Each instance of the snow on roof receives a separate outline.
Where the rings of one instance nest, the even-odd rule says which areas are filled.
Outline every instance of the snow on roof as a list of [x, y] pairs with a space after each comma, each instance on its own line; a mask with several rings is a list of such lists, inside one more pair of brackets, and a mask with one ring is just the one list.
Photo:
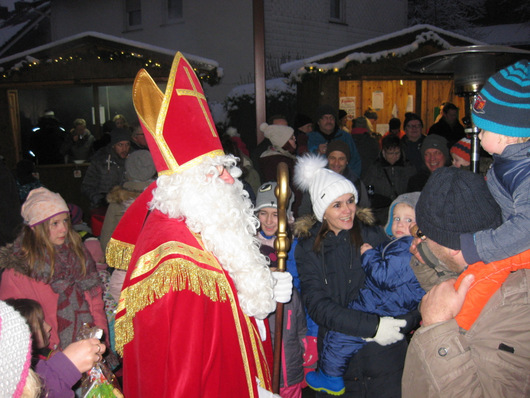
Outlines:
[[[265, 84], [266, 88], [266, 96], [274, 96], [281, 100], [283, 95], [292, 95], [296, 94], [296, 88], [289, 83], [288, 79], [284, 78], [276, 78], [274, 79], [266, 80]], [[234, 101], [241, 97], [246, 96], [250, 97], [248, 102], [253, 103], [255, 100], [255, 86], [254, 82], [249, 84], [241, 85], [234, 88], [230, 91], [226, 97], [225, 105], [227, 110], [232, 110], [236, 106]]]
[[32, 23], [33, 22], [29, 20], [27, 20], [15, 25], [4, 26], [0, 28], [0, 48], [4, 46], [9, 40], [25, 28], [28, 24]]
[[526, 24], [520, 23], [522, 24], [506, 24], [490, 26], [470, 28], [466, 32], [474, 37], [484, 41], [490, 44], [514, 46], [519, 45], [530, 45], [530, 24], [526, 23]]
[[[296, 93], [296, 89], [286, 81], [288, 79], [282, 78], [276, 78], [274, 79], [266, 80], [266, 91], [271, 94], [276, 93]], [[233, 89], [228, 93], [227, 97], [240, 97], [246, 95], [253, 96], [255, 92], [255, 84], [253, 83], [238, 86]]]
[[[176, 54], [177, 50], [168, 49], [152, 45], [145, 43], [122, 38], [110, 35], [92, 31], [87, 31], [78, 34], [57, 40], [10, 56], [0, 59], [0, 65], [15, 60], [22, 60], [38, 52], [47, 50], [56, 46], [87, 37], [94, 37], [99, 39], [111, 41], [116, 43], [135, 47], [149, 51], [156, 52], [172, 56]], [[218, 77], [222, 77], [223, 71], [219, 66], [218, 62], [210, 59], [182, 52], [182, 53], [190, 63], [200, 64], [204, 69], [211, 70], [217, 68]]]
[[[420, 44], [429, 41], [437, 42], [443, 48], [448, 49], [453, 46], [439, 35], [449, 36], [459, 40], [463, 40], [473, 44], [485, 44], [485, 43], [474, 39], [427, 24], [421, 24], [398, 31], [334, 50], [303, 59], [281, 64], [280, 68], [283, 73], [289, 73], [291, 78], [300, 78], [303, 74], [307, 72], [306, 67], [313, 67], [323, 72], [336, 69], [342, 69], [350, 62], [355, 61], [361, 63], [367, 61], [374, 62], [391, 54], [399, 56], [407, 54], [416, 50]], [[406, 45], [397, 48], [389, 49], [372, 53], [356, 52], [355, 50], [374, 44], [400, 36], [415, 32], [418, 31], [424, 31], [417, 35], [414, 41]], [[322, 64], [317, 61], [339, 55], [347, 52], [348, 55], [338, 61], [331, 63]]]

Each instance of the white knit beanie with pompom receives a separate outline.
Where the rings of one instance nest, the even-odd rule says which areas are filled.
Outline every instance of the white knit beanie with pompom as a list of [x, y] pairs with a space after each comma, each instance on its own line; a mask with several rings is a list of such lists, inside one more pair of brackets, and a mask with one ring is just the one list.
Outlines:
[[294, 132], [293, 128], [283, 125], [270, 125], [266, 123], [262, 123], [260, 126], [260, 130], [263, 132], [265, 137], [269, 139], [274, 147], [278, 148], [282, 148], [289, 140], [293, 136]]
[[327, 162], [326, 158], [314, 154], [308, 153], [298, 159], [295, 167], [294, 176], [294, 182], [302, 191], [309, 191], [311, 199], [313, 211], [316, 217], [319, 221], [323, 221], [323, 215], [330, 204], [339, 197], [349, 192], [354, 195], [356, 204], [358, 201], [358, 193], [355, 187], [351, 181], [339, 174], [326, 168]]

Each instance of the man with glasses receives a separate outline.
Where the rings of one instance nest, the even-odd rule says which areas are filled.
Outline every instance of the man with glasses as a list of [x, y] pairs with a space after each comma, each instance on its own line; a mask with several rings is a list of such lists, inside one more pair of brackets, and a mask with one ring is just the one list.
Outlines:
[[404, 124], [405, 135], [401, 140], [401, 146], [407, 160], [415, 166], [417, 171], [420, 171], [423, 164], [423, 158], [421, 154], [421, 147], [425, 137], [422, 132], [423, 128], [423, 121], [417, 114], [411, 113], [406, 113]]
[[421, 265], [412, 266], [419, 280], [426, 291], [434, 278], [446, 279], [452, 275], [459, 279], [450, 278], [432, 287], [421, 302], [422, 327], [415, 332], [408, 350], [402, 382], [402, 397], [501, 397], [530, 396], [530, 285], [529, 254], [525, 252], [498, 262], [467, 264], [461, 252], [459, 235], [498, 226], [501, 222], [501, 210], [491, 195], [482, 176], [463, 169], [451, 168], [439, 168], [430, 177], [422, 192], [416, 207], [417, 229], [413, 232], [417, 238], [414, 244], [427, 268], [432, 269], [430, 281], [425, 278], [426, 272], [417, 272]]
[[348, 145], [350, 152], [350, 159], [348, 166], [358, 177], [361, 176], [361, 159], [354, 141], [351, 135], [346, 131], [339, 129], [337, 122], [337, 117], [338, 113], [336, 109], [329, 105], [321, 105], [316, 109], [315, 124], [316, 130], [308, 134], [308, 151], [325, 156], [327, 149], [327, 145], [333, 140], [339, 139], [343, 141]]

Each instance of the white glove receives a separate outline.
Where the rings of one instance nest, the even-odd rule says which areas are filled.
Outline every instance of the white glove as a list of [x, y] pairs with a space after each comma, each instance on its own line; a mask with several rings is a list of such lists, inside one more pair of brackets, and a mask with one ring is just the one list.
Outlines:
[[263, 320], [256, 318], [255, 319], [258, 329], [260, 336], [262, 342], [266, 341], [267, 337], [267, 331]]
[[258, 378], [256, 378], [257, 385], [258, 391], [258, 397], [261, 398], [281, 398], [280, 396], [269, 391], [262, 387], [261, 388], [261, 384]]
[[375, 337], [371, 338], [365, 338], [364, 340], [368, 342], [373, 341], [383, 346], [389, 345], [401, 340], [405, 336], [400, 332], [400, 328], [406, 326], [406, 320], [402, 319], [397, 319], [390, 317], [380, 317], [379, 326]]
[[274, 298], [277, 302], [282, 303], [286, 303], [291, 300], [293, 284], [292, 283], [292, 275], [288, 272], [272, 272], [272, 275], [276, 282], [273, 289], [274, 294]]

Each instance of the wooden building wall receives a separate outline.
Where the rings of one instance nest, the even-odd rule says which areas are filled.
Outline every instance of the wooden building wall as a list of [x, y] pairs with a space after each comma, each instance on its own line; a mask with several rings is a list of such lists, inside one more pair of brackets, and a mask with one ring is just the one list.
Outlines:
[[398, 118], [403, 121], [407, 106], [408, 96], [412, 95], [413, 112], [420, 114], [425, 126], [424, 133], [434, 123], [440, 104], [448, 101], [454, 103], [459, 109], [459, 120], [465, 115], [465, 104], [464, 99], [455, 95], [453, 89], [453, 80], [340, 80], [339, 85], [339, 100], [343, 97], [355, 97], [355, 117], [362, 116], [368, 107], [374, 108], [372, 101], [372, 92], [382, 92], [384, 100], [382, 109], [376, 109], [378, 116], [377, 123], [386, 124], [392, 117], [392, 111], [395, 103], [398, 111]]

